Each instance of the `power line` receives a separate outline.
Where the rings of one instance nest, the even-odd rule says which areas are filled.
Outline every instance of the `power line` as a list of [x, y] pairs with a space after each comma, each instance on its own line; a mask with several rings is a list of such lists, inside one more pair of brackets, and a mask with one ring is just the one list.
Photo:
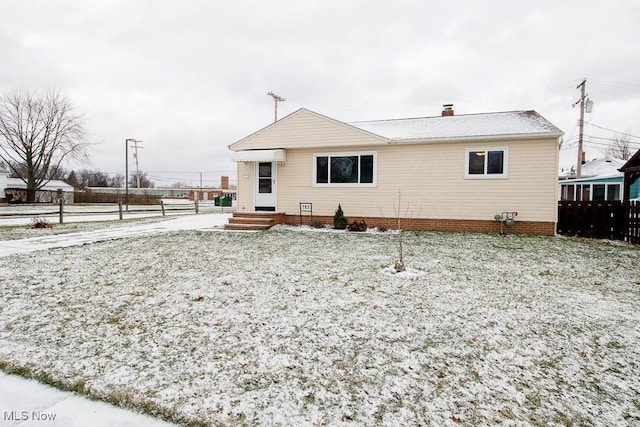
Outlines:
[[611, 129], [597, 125], [596, 125], [592, 123], [587, 123], [588, 125], [593, 126], [600, 129], [605, 130], [619, 134], [630, 137], [636, 138], [640, 138], [640, 136], [638, 136], [632, 135], [626, 132], [622, 132]]
[[600, 85], [612, 87], [620, 89], [623, 89], [627, 91], [629, 90], [638, 91], [640, 92], [640, 86], [636, 85], [626, 84], [622, 83], [604, 82], [606, 81], [596, 80], [590, 79], [590, 82], [592, 82], [596, 83]]
[[[595, 139], [605, 140], [615, 142], [619, 140], [618, 138], [606, 137], [596, 136], [590, 135], [586, 135], [589, 137]], [[640, 144], [640, 142], [628, 142], [631, 144]]]

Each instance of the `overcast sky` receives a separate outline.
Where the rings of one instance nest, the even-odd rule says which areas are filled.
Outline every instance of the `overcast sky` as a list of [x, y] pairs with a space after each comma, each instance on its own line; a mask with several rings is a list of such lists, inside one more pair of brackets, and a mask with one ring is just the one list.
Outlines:
[[[578, 84], [586, 77], [587, 94], [595, 103], [585, 128], [587, 158], [602, 157], [603, 146], [616, 134], [601, 127], [640, 136], [640, 2], [636, 0], [434, 1], [320, 0], [222, 1], [202, 0], [3, 0], [0, 16], [0, 92], [24, 88], [41, 92], [54, 87], [70, 98], [84, 118], [90, 141], [96, 143], [88, 166], [112, 174], [125, 172], [125, 138], [143, 139], [139, 166], [161, 186], [184, 180], [197, 186], [202, 172], [205, 185], [218, 185], [220, 174], [236, 179], [228, 145], [272, 123], [275, 103], [267, 94], [270, 90], [287, 99], [278, 105], [280, 118], [303, 107], [345, 122], [351, 121], [439, 115], [444, 103], [453, 103], [456, 114], [534, 109], [565, 132], [560, 167], [576, 164], [579, 108], [571, 106], [579, 97]], [[640, 138], [635, 137], [633, 149], [640, 148]]]

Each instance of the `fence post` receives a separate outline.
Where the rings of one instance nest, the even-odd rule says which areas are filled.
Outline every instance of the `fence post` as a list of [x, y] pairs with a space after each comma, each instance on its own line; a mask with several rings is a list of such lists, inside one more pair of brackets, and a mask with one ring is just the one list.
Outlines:
[[199, 209], [197, 195], [194, 199], [195, 205], [195, 213], [197, 214], [199, 213]]
[[62, 224], [63, 224], [64, 215], [63, 210], [64, 212], [64, 200], [62, 196], [59, 201], [59, 223]]
[[165, 216], [165, 210], [164, 201], [162, 200], [160, 201], [162, 212], [162, 216]]
[[123, 220], [123, 216], [122, 201], [118, 201], [119, 215], [119, 219], [122, 220]]

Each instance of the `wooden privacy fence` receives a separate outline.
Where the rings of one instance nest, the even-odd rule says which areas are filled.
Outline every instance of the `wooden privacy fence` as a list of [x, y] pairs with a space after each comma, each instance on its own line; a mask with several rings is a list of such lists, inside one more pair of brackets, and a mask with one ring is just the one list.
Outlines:
[[636, 201], [559, 201], [558, 206], [558, 213], [557, 234], [574, 235], [591, 238], [620, 240], [640, 245], [640, 202]]

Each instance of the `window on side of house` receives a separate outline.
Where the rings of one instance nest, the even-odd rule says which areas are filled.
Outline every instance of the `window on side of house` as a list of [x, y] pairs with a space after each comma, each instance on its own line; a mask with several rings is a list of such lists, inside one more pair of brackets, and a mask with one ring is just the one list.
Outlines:
[[606, 188], [605, 184], [593, 184], [592, 199], [594, 201], [604, 201], [605, 199], [605, 188]]
[[564, 201], [573, 201], [574, 199], [574, 194], [575, 186], [572, 184], [564, 184], [563, 186], [562, 184], [561, 200]]
[[589, 184], [580, 184], [576, 186], [576, 200], [579, 201], [590, 201], [591, 199], [591, 185]]
[[479, 149], [466, 149], [465, 170], [465, 178], [472, 179], [488, 179], [507, 178], [508, 164], [508, 148], [481, 148]]
[[318, 153], [314, 155], [313, 186], [375, 186], [376, 180], [376, 152], [367, 152], [365, 153]]
[[615, 201], [616, 200], [621, 200], [620, 193], [620, 185], [618, 184], [608, 184], [607, 187], [607, 200]]

